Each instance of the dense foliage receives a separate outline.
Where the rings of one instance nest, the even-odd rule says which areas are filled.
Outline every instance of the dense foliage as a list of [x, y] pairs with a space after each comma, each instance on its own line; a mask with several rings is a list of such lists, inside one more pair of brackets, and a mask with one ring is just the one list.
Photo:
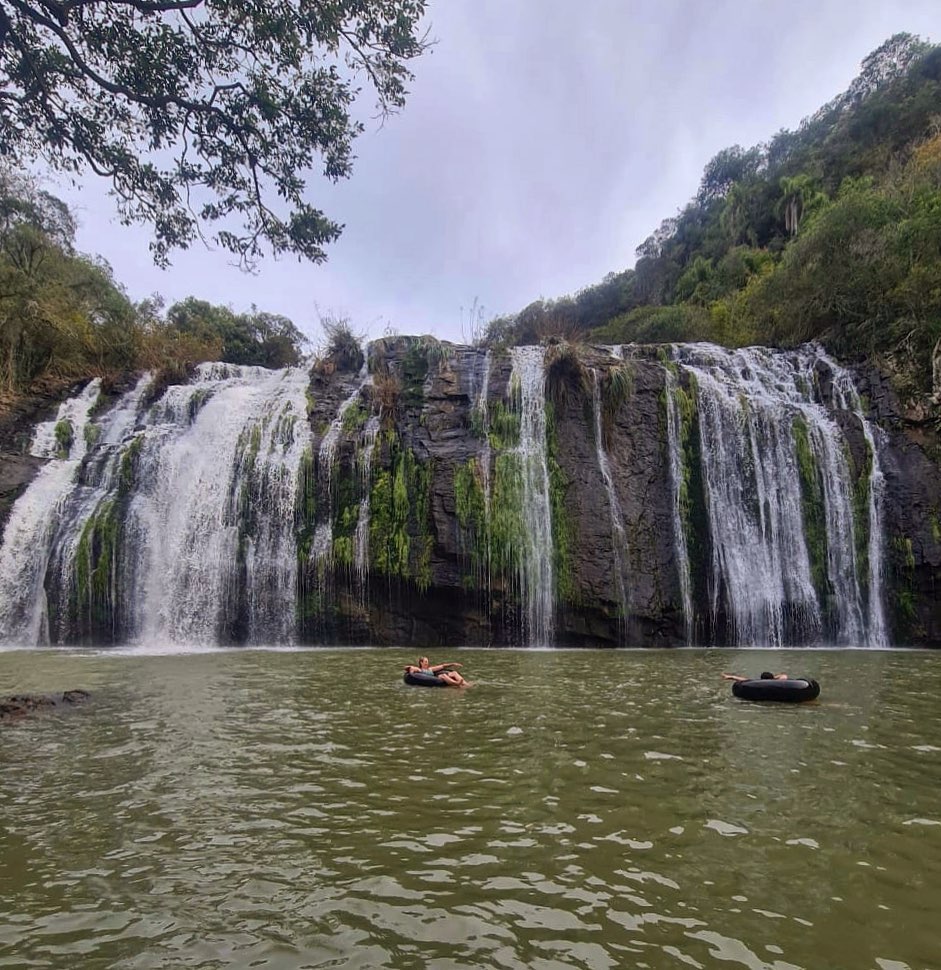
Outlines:
[[174, 305], [164, 315], [159, 298], [134, 306], [113, 278], [108, 264], [76, 252], [74, 244], [75, 223], [66, 205], [28, 179], [0, 170], [0, 403], [24, 391], [40, 389], [91, 376], [114, 377], [129, 370], [148, 369], [179, 376], [199, 361], [221, 359], [229, 362], [277, 367], [298, 362], [304, 338], [288, 319], [255, 309], [241, 314], [191, 298]]
[[343, 228], [305, 200], [307, 172], [317, 163], [332, 181], [350, 174], [353, 140], [364, 127], [351, 116], [359, 78], [366, 77], [384, 114], [404, 105], [410, 62], [428, 47], [418, 32], [425, 0], [284, 0], [278, 4], [223, 0], [0, 0], [0, 157], [21, 164], [39, 159], [64, 172], [90, 171], [111, 181], [124, 221], [153, 224], [152, 251], [158, 263], [166, 264], [169, 252], [208, 234], [247, 264], [265, 251], [290, 252], [317, 262], [325, 259], [324, 248]]
[[219, 359], [231, 363], [278, 368], [299, 364], [305, 338], [287, 317], [258, 310], [255, 306], [248, 313], [236, 313], [229, 307], [212, 305], [206, 301], [190, 297], [171, 306], [166, 314], [166, 322], [169, 328], [194, 337], [205, 343], [220, 342]]
[[707, 164], [696, 196], [674, 217], [667, 220], [638, 248], [635, 268], [616, 273], [571, 297], [534, 303], [515, 316], [490, 322], [489, 342], [530, 342], [554, 335], [612, 342], [708, 340], [730, 346], [758, 343], [786, 345], [817, 338], [837, 353], [875, 353], [891, 365], [905, 391], [927, 391], [931, 381], [931, 355], [941, 336], [941, 48], [900, 33], [872, 53], [849, 89], [793, 131], [781, 131], [763, 146], [725, 149]]

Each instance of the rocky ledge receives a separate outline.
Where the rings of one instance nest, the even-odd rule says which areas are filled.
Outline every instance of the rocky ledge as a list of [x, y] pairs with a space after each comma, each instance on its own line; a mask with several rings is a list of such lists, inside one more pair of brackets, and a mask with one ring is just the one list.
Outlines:
[[10, 696], [0, 699], [0, 721], [18, 720], [38, 711], [65, 706], [73, 706], [85, 702], [90, 696], [89, 692], [81, 689], [75, 689], [55, 694], [32, 695], [24, 694]]

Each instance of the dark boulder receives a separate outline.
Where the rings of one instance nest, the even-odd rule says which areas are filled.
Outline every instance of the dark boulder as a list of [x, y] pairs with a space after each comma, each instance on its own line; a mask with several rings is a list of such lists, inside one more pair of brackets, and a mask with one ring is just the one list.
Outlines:
[[61, 693], [36, 695], [30, 694], [21, 694], [8, 696], [0, 700], [0, 721], [10, 721], [17, 720], [37, 712], [62, 707], [71, 707], [82, 703], [90, 697], [89, 692], [82, 689], [72, 689]]

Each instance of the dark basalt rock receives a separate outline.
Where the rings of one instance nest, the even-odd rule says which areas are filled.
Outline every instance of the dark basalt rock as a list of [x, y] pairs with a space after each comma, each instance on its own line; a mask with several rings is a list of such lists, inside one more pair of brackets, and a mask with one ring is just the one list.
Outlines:
[[1, 536], [12, 506], [29, 484], [45, 462], [41, 459], [22, 454], [12, 454], [0, 452], [0, 534]]
[[50, 694], [36, 695], [26, 694], [9, 696], [0, 700], [0, 721], [12, 721], [21, 719], [31, 714], [46, 710], [65, 706], [69, 707], [84, 703], [90, 696], [89, 692], [82, 689], [72, 689], [59, 694]]
[[[672, 646], [686, 643], [686, 635], [673, 536], [672, 493], [664, 421], [665, 371], [659, 347], [630, 348], [630, 393], [609, 418], [607, 456], [624, 527], [625, 549], [621, 549], [623, 583], [619, 582], [607, 492], [598, 463], [593, 418], [591, 371], [603, 379], [610, 369], [625, 365], [605, 348], [581, 347], [578, 352], [584, 380], [570, 379], [554, 407], [557, 462], [566, 485], [562, 500], [569, 532], [570, 591], [556, 603], [554, 641], [560, 645], [611, 646], [627, 644]], [[381, 342], [381, 370], [399, 376], [401, 391], [395, 411], [385, 415], [382, 426], [430, 472], [430, 498], [425, 538], [430, 540], [430, 574], [426, 588], [419, 589], [413, 578], [370, 573], [368, 595], [357, 594], [341, 568], [332, 576], [331, 617], [310, 633], [315, 641], [431, 646], [440, 642], [503, 644], [520, 643], [521, 606], [511, 581], [495, 572], [475, 576], [457, 515], [456, 474], [471, 459], [479, 460], [483, 444], [474, 410], [480, 396], [485, 350], [443, 343], [443, 361], [415, 371], [414, 361], [425, 338], [395, 337]], [[892, 643], [941, 645], [941, 476], [938, 469], [941, 445], [930, 423], [910, 421], [895, 396], [889, 378], [869, 364], [853, 367], [866, 410], [878, 426], [881, 465], [885, 480], [885, 604]], [[691, 553], [695, 642], [728, 643], [728, 619], [720, 605], [711, 607], [703, 582], [712, 550], [703, 544]], [[312, 426], [319, 437], [357, 382], [353, 373], [314, 375]], [[864, 429], [856, 414], [838, 410], [854, 475], [864, 473], [870, 459]], [[491, 350], [487, 398], [491, 404], [507, 401], [512, 364], [508, 351]], [[375, 469], [391, 472], [390, 455], [381, 438], [373, 459]], [[832, 395], [830, 370], [822, 365], [818, 376], [824, 400]], [[339, 464], [353, 465], [352, 445], [344, 437], [339, 444]], [[376, 414], [369, 386], [363, 398]], [[414, 546], [423, 539], [410, 525]], [[621, 603], [621, 589], [627, 588], [628, 603]]]
[[877, 421], [884, 436], [882, 461], [885, 478], [885, 553], [888, 616], [895, 644], [941, 646], [941, 486], [941, 473], [937, 464], [941, 458], [941, 442], [937, 429], [937, 414], [933, 425], [920, 420], [912, 421], [900, 404], [888, 377], [872, 365], [861, 364], [856, 367], [858, 388], [870, 404], [872, 418]]

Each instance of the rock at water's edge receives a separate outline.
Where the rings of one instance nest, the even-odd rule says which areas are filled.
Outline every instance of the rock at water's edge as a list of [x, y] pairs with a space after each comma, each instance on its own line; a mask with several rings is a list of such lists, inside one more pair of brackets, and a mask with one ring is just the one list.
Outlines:
[[81, 704], [90, 697], [90, 693], [82, 689], [72, 689], [59, 694], [35, 695], [12, 695], [0, 700], [0, 721], [7, 720], [17, 720], [37, 711], [51, 708]]

